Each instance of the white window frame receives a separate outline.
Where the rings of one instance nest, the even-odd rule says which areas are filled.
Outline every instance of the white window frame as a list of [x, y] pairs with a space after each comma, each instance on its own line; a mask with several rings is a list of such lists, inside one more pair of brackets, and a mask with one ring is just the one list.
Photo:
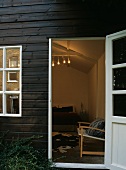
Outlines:
[[[20, 45], [16, 46], [1, 46], [0, 49], [1, 50], [2, 48], [3, 52], [3, 66], [0, 70], [2, 73], [2, 90], [0, 91], [0, 95], [2, 95], [3, 102], [2, 103], [2, 108], [3, 112], [1, 114], [0, 112], [0, 116], [13, 117], [21, 117], [22, 115], [22, 46]], [[16, 68], [7, 68], [6, 65], [6, 49], [10, 49], [8, 48], [16, 49], [14, 48], [19, 48], [20, 50], [20, 54], [19, 61], [20, 59], [19, 63], [20, 61], [20, 67]], [[8, 70], [8, 74], [10, 72], [19, 72], [19, 90], [17, 91], [7, 91], [6, 88], [6, 82], [8, 82], [8, 79], [7, 81], [6, 78], [6, 74]], [[19, 95], [19, 112], [18, 114], [8, 113], [7, 112], [7, 108], [6, 110], [7, 106], [6, 97], [8, 95], [15, 95], [15, 96]], [[9, 81], [9, 82], [13, 82], [13, 81]], [[18, 82], [16, 81], [14, 81], [14, 82]]]

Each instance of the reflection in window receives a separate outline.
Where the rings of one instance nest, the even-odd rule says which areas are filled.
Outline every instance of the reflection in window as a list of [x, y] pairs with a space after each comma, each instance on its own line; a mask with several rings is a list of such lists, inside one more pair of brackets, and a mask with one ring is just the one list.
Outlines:
[[6, 67], [9, 68], [19, 68], [20, 66], [20, 62], [19, 64], [20, 58], [20, 48], [7, 48], [6, 51]]
[[2, 79], [3, 75], [2, 77], [3, 73], [4, 72], [0, 71], [0, 91], [2, 91]]
[[15, 94], [9, 94], [11, 95], [6, 95], [7, 97], [6, 96], [7, 102], [7, 113], [8, 113], [11, 114], [9, 113], [14, 114], [19, 114], [19, 95]]
[[17, 71], [18, 72], [14, 71], [16, 72], [12, 71], [7, 71], [6, 74], [6, 80], [7, 78], [6, 86], [6, 90], [9, 91], [18, 91], [19, 89], [19, 72]]
[[4, 50], [0, 49], [0, 68], [4, 67], [3, 66], [3, 51]]
[[3, 105], [2, 95], [0, 95], [0, 113], [3, 113], [2, 105]]
[[17, 81], [17, 73], [15, 72], [9, 72], [8, 75], [8, 81]]
[[113, 41], [113, 64], [117, 64], [126, 63], [126, 37], [116, 40]]
[[126, 68], [117, 68], [119, 69], [114, 69], [113, 72], [113, 89], [116, 90], [125, 90], [126, 88]]
[[113, 115], [116, 116], [121, 116], [126, 117], [126, 95], [124, 94], [120, 95], [113, 95]]
[[9, 62], [9, 68], [17, 68], [18, 66], [18, 56], [14, 56], [16, 57], [10, 57]]

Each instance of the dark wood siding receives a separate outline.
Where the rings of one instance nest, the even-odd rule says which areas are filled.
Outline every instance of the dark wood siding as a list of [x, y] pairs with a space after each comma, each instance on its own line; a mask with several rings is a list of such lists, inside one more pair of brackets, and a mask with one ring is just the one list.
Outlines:
[[18, 137], [29, 136], [37, 134], [38, 135], [44, 135], [40, 142], [43, 147], [47, 147], [47, 142], [48, 116], [48, 39], [51, 38], [83, 37], [92, 36], [97, 37], [101, 36], [103, 37], [111, 33], [122, 30], [126, 28], [125, 15], [126, 4], [125, 1], [121, 1], [115, 0], [116, 1], [107, 0], [103, 1], [95, 0], [97, 1], [87, 0], [83, 1], [79, 0], [14, 0], [2, 0], [0, 3], [0, 46], [11, 45], [23, 45], [23, 56], [22, 61], [23, 65], [22, 72], [23, 70], [22, 83], [23, 81], [22, 90], [22, 97], [23, 101], [22, 116], [21, 118], [5, 117], [0, 117], [0, 131], [10, 131], [10, 138], [13, 136]]

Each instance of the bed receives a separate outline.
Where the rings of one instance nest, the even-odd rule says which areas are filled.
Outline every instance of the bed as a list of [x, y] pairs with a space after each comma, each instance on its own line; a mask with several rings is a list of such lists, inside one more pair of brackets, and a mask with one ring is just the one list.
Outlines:
[[55, 107], [52, 108], [52, 128], [53, 132], [58, 131], [58, 132], [62, 131], [66, 132], [67, 131], [76, 131], [77, 122], [82, 120], [80, 118], [80, 117], [77, 113], [73, 111], [73, 106], [66, 106], [68, 107], [63, 107], [59, 108]]

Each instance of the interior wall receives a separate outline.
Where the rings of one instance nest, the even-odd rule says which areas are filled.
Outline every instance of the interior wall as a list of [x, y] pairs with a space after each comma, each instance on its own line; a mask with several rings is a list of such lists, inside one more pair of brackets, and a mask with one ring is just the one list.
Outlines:
[[102, 55], [98, 61], [98, 94], [97, 98], [98, 96], [97, 108], [96, 117], [99, 118], [105, 118], [105, 55]]
[[55, 106], [59, 107], [73, 105], [76, 112], [79, 113], [81, 110], [81, 102], [83, 105], [84, 110], [88, 110], [88, 79], [87, 74], [81, 72], [70, 67], [64, 66], [55, 66], [57, 67], [53, 67], [52, 72], [52, 94], [53, 106]]
[[88, 75], [88, 96], [88, 105], [89, 111], [88, 109], [89, 116], [89, 120], [90, 122], [97, 118], [105, 118], [105, 55], [102, 55], [99, 59], [98, 61], [89, 72]]
[[89, 120], [90, 122], [94, 120], [96, 117], [96, 108], [97, 108], [96, 106], [97, 102], [96, 98], [97, 94], [97, 65], [96, 63], [90, 71], [89, 70], [88, 77], [88, 109], [89, 107], [88, 111], [89, 115]]

